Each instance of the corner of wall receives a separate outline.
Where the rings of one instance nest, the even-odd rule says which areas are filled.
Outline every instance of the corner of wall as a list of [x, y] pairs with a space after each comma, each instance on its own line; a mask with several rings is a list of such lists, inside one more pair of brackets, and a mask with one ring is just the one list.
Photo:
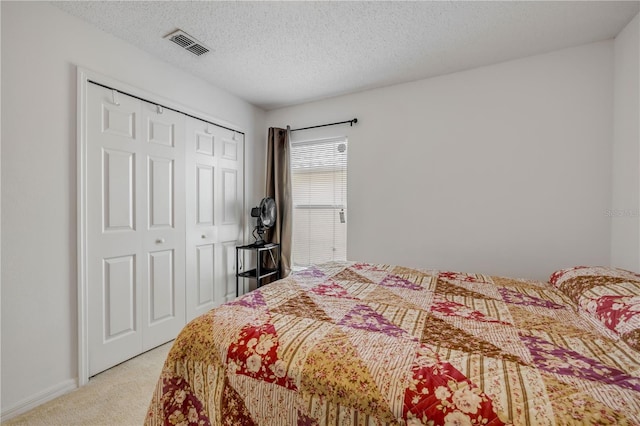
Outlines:
[[612, 148], [612, 177], [611, 206], [607, 212], [611, 221], [611, 265], [640, 272], [640, 78], [640, 13], [616, 36], [614, 43], [614, 105], [613, 110], [614, 126]]

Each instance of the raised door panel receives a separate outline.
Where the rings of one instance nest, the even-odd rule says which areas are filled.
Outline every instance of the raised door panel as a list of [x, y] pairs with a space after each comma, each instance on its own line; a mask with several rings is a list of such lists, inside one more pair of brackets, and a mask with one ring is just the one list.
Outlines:
[[221, 287], [224, 293], [223, 297], [225, 302], [233, 300], [236, 296], [236, 281], [235, 277], [236, 273], [236, 265], [235, 261], [237, 241], [229, 241], [222, 244], [222, 278], [223, 284]]
[[214, 168], [208, 165], [198, 164], [196, 166], [196, 186], [195, 190], [196, 202], [196, 211], [197, 215], [195, 221], [197, 225], [204, 226], [213, 226], [214, 222]]
[[175, 123], [160, 120], [150, 116], [147, 121], [148, 131], [147, 136], [148, 134], [147, 142], [162, 145], [169, 147], [175, 147]]
[[195, 139], [196, 143], [195, 150], [196, 154], [199, 154], [212, 157], [214, 156], [214, 135], [198, 131], [195, 134]]
[[102, 132], [108, 134], [132, 140], [136, 140], [136, 111], [127, 110], [126, 107], [121, 108], [122, 105], [117, 105], [109, 102], [108, 100], [102, 102], [101, 106], [102, 110]]
[[240, 221], [238, 219], [239, 213], [237, 179], [237, 170], [223, 169], [222, 172], [222, 211], [223, 217], [222, 224], [236, 224]]
[[152, 252], [148, 254], [148, 261], [149, 275], [148, 273], [149, 303], [150, 307], [148, 320], [151, 325], [161, 321], [173, 318], [176, 312], [175, 305], [175, 288], [174, 265], [174, 254], [173, 250], [164, 250], [166, 251]]
[[[234, 161], [238, 161], [238, 141], [236, 140], [230, 140], [226, 138], [222, 140], [222, 158]], [[236, 138], [237, 139], [237, 135]]]
[[137, 328], [136, 314], [137, 310], [136, 291], [135, 254], [116, 258], [104, 259], [103, 273], [103, 311], [105, 320], [103, 342], [119, 338], [135, 332]]
[[168, 158], [148, 157], [148, 223], [150, 229], [172, 228], [174, 226], [173, 213], [175, 208], [174, 203], [174, 160]]
[[135, 230], [135, 153], [108, 149], [104, 149], [102, 169], [103, 173], [103, 199], [102, 203], [103, 209], [103, 228], [104, 232], [123, 231], [130, 231]]
[[197, 274], [196, 285], [197, 283], [197, 307], [200, 308], [210, 305], [214, 302], [214, 289], [215, 267], [215, 248], [213, 244], [207, 244], [196, 247], [196, 256], [197, 264], [196, 268]]

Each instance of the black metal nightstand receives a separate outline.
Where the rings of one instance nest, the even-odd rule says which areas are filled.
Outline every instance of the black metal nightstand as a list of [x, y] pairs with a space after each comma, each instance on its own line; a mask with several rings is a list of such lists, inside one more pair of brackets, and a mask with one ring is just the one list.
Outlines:
[[[261, 287], [264, 279], [271, 276], [275, 276], [276, 280], [280, 278], [281, 248], [280, 244], [276, 243], [267, 243], [259, 245], [252, 244], [236, 247], [236, 297], [239, 297], [239, 282], [240, 278], [252, 278], [257, 280], [257, 287]], [[246, 250], [256, 252], [256, 267], [245, 271], [240, 271], [240, 250]], [[274, 269], [264, 267], [264, 256], [270, 256], [275, 267]]]

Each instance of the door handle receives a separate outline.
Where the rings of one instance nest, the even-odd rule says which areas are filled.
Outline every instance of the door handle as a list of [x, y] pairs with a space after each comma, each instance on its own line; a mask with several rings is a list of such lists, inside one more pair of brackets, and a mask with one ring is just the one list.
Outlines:
[[159, 238], [155, 240], [156, 244], [161, 244], [165, 242], [165, 239], [163, 238]]

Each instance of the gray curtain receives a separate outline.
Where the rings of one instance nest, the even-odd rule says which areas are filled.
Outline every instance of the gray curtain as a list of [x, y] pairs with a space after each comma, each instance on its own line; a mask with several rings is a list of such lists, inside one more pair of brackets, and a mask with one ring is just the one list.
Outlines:
[[281, 277], [283, 278], [289, 275], [291, 268], [292, 224], [291, 174], [290, 167], [290, 129], [288, 125], [286, 130], [279, 128], [269, 128], [268, 132], [267, 149], [266, 182], [266, 196], [274, 198], [277, 209], [277, 216], [276, 225], [269, 230], [267, 241], [281, 244]]

